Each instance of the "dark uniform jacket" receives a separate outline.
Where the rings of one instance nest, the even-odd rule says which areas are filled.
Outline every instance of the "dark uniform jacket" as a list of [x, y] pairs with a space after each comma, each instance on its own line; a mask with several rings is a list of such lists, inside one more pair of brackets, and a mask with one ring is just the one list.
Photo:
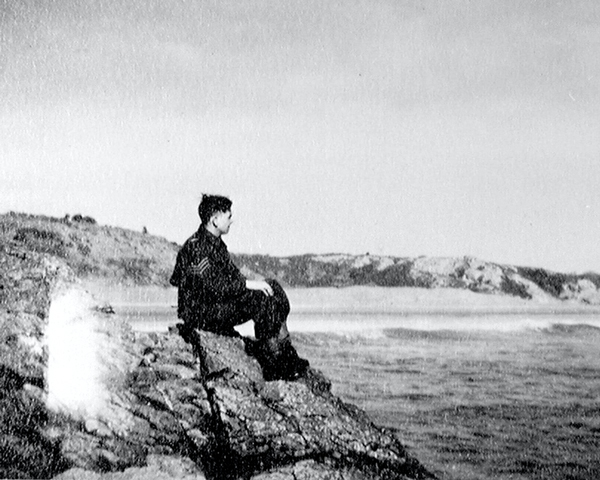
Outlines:
[[169, 282], [178, 288], [178, 317], [194, 328], [202, 328], [203, 320], [221, 304], [225, 304], [234, 300], [246, 291], [246, 279], [232, 261], [226, 246], [220, 238], [213, 235], [201, 225], [197, 232], [188, 239], [178, 253], [175, 267]]

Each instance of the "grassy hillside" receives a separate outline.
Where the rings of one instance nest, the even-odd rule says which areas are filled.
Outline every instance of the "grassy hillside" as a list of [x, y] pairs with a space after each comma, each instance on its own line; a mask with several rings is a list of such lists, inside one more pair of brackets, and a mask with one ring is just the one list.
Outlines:
[[122, 228], [98, 225], [93, 218], [80, 215], [67, 216], [63, 218], [57, 218], [11, 212], [0, 216], [0, 239], [4, 242], [12, 242], [36, 252], [49, 254], [63, 259], [75, 272], [80, 278], [99, 278], [126, 284], [149, 285], [167, 285], [179, 246], [162, 238]]
[[[593, 273], [581, 275], [557, 273], [542, 269], [495, 264], [469, 257], [445, 258], [419, 257], [415, 258], [336, 254], [320, 255], [309, 254], [286, 257], [239, 254], [233, 256], [243, 273], [250, 277], [259, 276], [276, 278], [286, 286], [299, 287], [340, 287], [358, 285], [369, 285], [387, 287], [457, 288], [484, 293], [509, 295], [528, 299], [550, 297], [600, 305], [600, 275]], [[98, 225], [93, 218], [77, 215], [58, 218], [12, 212], [0, 216], [0, 237], [3, 242], [14, 243], [27, 250], [53, 255], [63, 259], [81, 278], [105, 280], [130, 285], [150, 285], [167, 286], [179, 246], [163, 238], [122, 228]]]

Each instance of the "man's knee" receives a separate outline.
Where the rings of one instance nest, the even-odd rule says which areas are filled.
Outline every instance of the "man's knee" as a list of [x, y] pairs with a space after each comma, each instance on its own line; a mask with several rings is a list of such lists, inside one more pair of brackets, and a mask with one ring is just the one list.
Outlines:
[[285, 292], [278, 281], [274, 279], [269, 278], [265, 280], [272, 288], [275, 294], [275, 292], [281, 294], [282, 292], [285, 296]]
[[273, 290], [273, 297], [279, 308], [285, 315], [289, 314], [290, 308], [289, 301], [287, 295], [284, 290], [279, 283], [279, 282], [273, 279], [267, 279], [267, 281]]

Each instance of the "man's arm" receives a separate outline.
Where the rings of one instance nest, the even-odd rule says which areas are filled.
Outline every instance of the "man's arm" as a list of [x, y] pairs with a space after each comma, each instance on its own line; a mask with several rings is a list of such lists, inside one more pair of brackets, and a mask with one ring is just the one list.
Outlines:
[[191, 274], [200, 276], [200, 278], [209, 267], [210, 263], [207, 256], [201, 259], [201, 261], [196, 265], [192, 265], [189, 270]]
[[261, 291], [268, 296], [273, 296], [273, 290], [271, 286], [267, 282], [263, 280], [250, 280], [246, 279], [246, 288], [252, 290], [256, 290]]
[[194, 252], [193, 259], [184, 262], [186, 256], [180, 251], [175, 272], [172, 277], [189, 275], [196, 280], [195, 283], [203, 290], [208, 291], [215, 300], [221, 302], [241, 294], [247, 289], [261, 291], [269, 296], [273, 295], [273, 291], [270, 285], [264, 280], [250, 280], [245, 278], [228, 256], [225, 258], [210, 249]]
[[217, 303], [226, 302], [242, 294], [246, 288], [246, 279], [232, 262], [225, 261], [209, 251], [190, 267], [189, 271], [201, 285], [203, 290], [207, 292]]
[[176, 263], [172, 274], [169, 281], [172, 286], [179, 287], [183, 278], [185, 272], [184, 261], [184, 252], [183, 254], [184, 249], [183, 248], [179, 250], [176, 259]]

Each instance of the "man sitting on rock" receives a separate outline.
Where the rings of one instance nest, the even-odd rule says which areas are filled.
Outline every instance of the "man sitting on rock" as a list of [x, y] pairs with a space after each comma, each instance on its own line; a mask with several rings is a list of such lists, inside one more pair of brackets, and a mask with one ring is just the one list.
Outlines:
[[226, 246], [221, 237], [228, 233], [232, 223], [231, 200], [223, 196], [203, 195], [198, 211], [201, 222], [199, 229], [184, 244], [178, 253], [175, 267], [169, 283], [178, 288], [178, 317], [185, 321], [180, 333], [188, 341], [194, 329], [200, 329], [223, 335], [238, 335], [233, 327], [254, 319], [255, 335], [258, 345], [256, 356], [263, 369], [265, 380], [283, 379], [292, 380], [301, 376], [308, 367], [308, 361], [300, 358], [291, 343], [286, 323], [290, 308], [289, 301], [282, 287], [274, 280], [247, 280], [232, 261]]

